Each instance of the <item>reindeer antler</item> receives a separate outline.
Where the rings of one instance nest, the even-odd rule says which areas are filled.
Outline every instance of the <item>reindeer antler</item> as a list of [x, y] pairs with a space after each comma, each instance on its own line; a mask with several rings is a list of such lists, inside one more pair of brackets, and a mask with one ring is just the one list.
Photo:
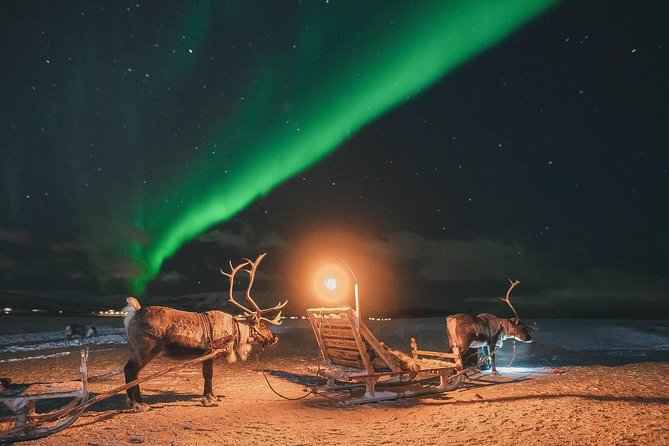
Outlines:
[[247, 261], [235, 267], [232, 266], [232, 262], [230, 260], [229, 265], [232, 273], [227, 273], [221, 269], [220, 270], [221, 273], [229, 278], [230, 285], [229, 292], [229, 302], [236, 306], [243, 311], [246, 315], [250, 315], [254, 314], [254, 311], [250, 310], [236, 301], [233, 296], [234, 282], [234, 277], [238, 271], [248, 264], [249, 262]]
[[247, 264], [251, 264], [251, 269], [244, 269], [249, 275], [249, 281], [246, 292], [246, 298], [249, 303], [254, 307], [257, 313], [261, 313], [262, 311], [252, 298], [250, 293], [255, 277], [256, 270], [258, 265], [262, 260], [266, 254], [265, 252], [257, 257], [255, 262], [249, 259], [245, 258]]
[[[281, 325], [282, 321], [281, 316], [282, 311], [279, 311], [274, 318], [271, 319], [267, 318], [261, 316], [260, 319], [274, 325]], [[281, 305], [284, 306], [287, 304], [287, 300]]]
[[[273, 307], [266, 309], [261, 309], [255, 302], [251, 296], [251, 289], [253, 285], [257, 268], [259, 264], [266, 255], [264, 252], [254, 261], [245, 258], [243, 263], [234, 268], [230, 262], [231, 273], [229, 274], [221, 270], [221, 273], [230, 279], [229, 301], [236, 306], [244, 311], [245, 316], [249, 316], [254, 315], [257, 319], [266, 321], [266, 322], [277, 325], [281, 324], [281, 310], [272, 320], [261, 316], [266, 313], [282, 309], [287, 304], [287, 300]], [[239, 270], [243, 270], [249, 274], [249, 283], [246, 292], [246, 299], [252, 306], [254, 310], [249, 309], [234, 300], [233, 294], [234, 280], [234, 276]], [[252, 265], [250, 269], [244, 267], [248, 265]]]
[[505, 301], [509, 306], [512, 310], [517, 320], [521, 320], [520, 319], [515, 309], [511, 303], [510, 300], [510, 295], [511, 291], [514, 287], [520, 283], [520, 281], [518, 280], [513, 281], [509, 278], [510, 286], [506, 294], [506, 298], [501, 298], [501, 300]]
[[263, 260], [267, 253], [260, 254], [254, 262], [246, 258], [247, 264], [251, 264], [251, 269], [244, 269], [249, 275], [249, 284], [246, 293], [246, 300], [255, 308], [255, 312], [259, 319], [275, 325], [281, 324], [281, 311], [272, 319], [265, 318], [262, 315], [270, 312], [282, 309], [287, 304], [287, 300], [282, 303], [281, 302], [275, 306], [267, 309], [261, 309], [255, 302], [251, 296], [250, 292], [255, 278], [255, 274], [259, 263]]

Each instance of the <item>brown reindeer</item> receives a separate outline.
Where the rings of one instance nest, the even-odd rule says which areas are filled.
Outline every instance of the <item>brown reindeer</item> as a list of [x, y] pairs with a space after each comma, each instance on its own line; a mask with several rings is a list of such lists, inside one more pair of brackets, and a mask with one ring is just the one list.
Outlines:
[[[124, 323], [131, 356], [124, 368], [126, 383], [135, 380], [142, 369], [159, 353], [172, 357], [183, 358], [198, 356], [216, 349], [224, 349], [228, 363], [234, 362], [238, 359], [246, 360], [254, 344], [269, 345], [276, 343], [278, 339], [264, 323], [280, 324], [281, 311], [272, 319], [264, 318], [263, 314], [280, 310], [286, 305], [287, 301], [268, 309], [260, 309], [250, 295], [257, 266], [266, 254], [262, 254], [254, 262], [247, 259], [235, 268], [230, 261], [231, 273], [221, 272], [230, 279], [229, 302], [243, 311], [243, 316], [235, 316], [216, 310], [200, 313], [183, 311], [161, 306], [150, 306], [142, 307], [134, 297], [128, 297]], [[212, 406], [215, 398], [212, 385], [213, 369], [213, 358], [204, 361], [202, 367], [204, 386], [202, 401], [204, 406]], [[246, 292], [246, 298], [253, 308], [249, 309], [235, 301], [233, 294], [235, 274], [241, 270], [249, 273], [249, 281]], [[127, 389], [127, 405], [137, 412], [145, 411], [150, 407], [143, 402], [139, 385]]]
[[446, 322], [449, 346], [452, 352], [454, 345], [463, 353], [470, 348], [479, 348], [487, 346], [491, 357], [493, 374], [498, 374], [495, 361], [495, 349], [502, 346], [502, 341], [509, 338], [528, 343], [532, 342], [532, 334], [534, 327], [521, 321], [509, 298], [511, 290], [521, 282], [517, 281], [508, 280], [511, 284], [503, 300], [507, 303], [516, 317], [506, 319], [497, 317], [489, 313], [483, 313], [473, 317], [469, 315], [460, 313], [446, 317]]

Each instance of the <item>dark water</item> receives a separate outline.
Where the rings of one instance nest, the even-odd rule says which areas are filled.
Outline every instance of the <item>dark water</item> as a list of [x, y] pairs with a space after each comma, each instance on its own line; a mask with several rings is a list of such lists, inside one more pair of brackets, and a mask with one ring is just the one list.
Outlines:
[[[513, 365], [521, 367], [553, 367], [565, 365], [616, 365], [630, 363], [654, 361], [669, 361], [669, 321], [657, 320], [648, 321], [630, 320], [586, 320], [564, 319], [543, 319], [535, 321], [539, 328], [534, 334], [534, 341], [529, 344], [516, 342]], [[377, 323], [370, 327], [377, 337], [390, 345], [409, 352], [408, 338], [416, 337], [419, 348], [427, 350], [448, 351], [444, 320], [440, 318], [403, 320]], [[514, 354], [514, 345], [512, 340], [506, 340], [503, 346], [497, 353], [497, 365], [507, 365]]]
[[[552, 367], [566, 365], [609, 365], [653, 361], [669, 362], [669, 321], [663, 320], [640, 321], [636, 320], [585, 320], [545, 319], [536, 321], [539, 327], [531, 344], [516, 343], [513, 365], [520, 367]], [[106, 317], [72, 317], [0, 316], [0, 369], [3, 364], [45, 359], [71, 353], [79, 344], [78, 340], [66, 345], [64, 326], [73, 323], [93, 325], [98, 329], [98, 334], [82, 342], [93, 350], [120, 348], [126, 343], [124, 335], [122, 318]], [[410, 352], [410, 338], [416, 338], [419, 348], [425, 350], [448, 351], [444, 318], [430, 318], [426, 319], [403, 319], [387, 321], [365, 321], [377, 338], [393, 348], [406, 352]], [[280, 343], [268, 350], [270, 356], [313, 356], [319, 354], [308, 320], [285, 320], [283, 324], [275, 329], [280, 339]], [[503, 366], [509, 362], [513, 354], [513, 341], [506, 341], [497, 354], [497, 364]]]
[[[86, 316], [68, 317], [23, 315], [19, 316], [11, 315], [2, 315], [0, 319], [0, 367], [5, 363], [30, 360], [38, 360], [70, 354], [73, 349], [77, 350], [79, 345], [89, 345], [93, 350], [127, 343], [123, 332], [123, 319], [114, 317], [100, 317]], [[65, 327], [70, 324], [92, 325], [96, 327], [98, 334], [86, 339], [82, 342], [78, 339], [65, 343], [66, 336]]]

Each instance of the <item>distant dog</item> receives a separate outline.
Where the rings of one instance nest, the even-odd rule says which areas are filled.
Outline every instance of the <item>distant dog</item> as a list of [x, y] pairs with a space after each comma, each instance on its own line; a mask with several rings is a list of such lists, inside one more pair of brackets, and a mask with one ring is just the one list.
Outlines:
[[67, 326], [66, 326], [65, 330], [67, 334], [66, 338], [66, 342], [69, 342], [72, 338], [77, 337], [82, 341], [84, 337], [89, 337], [97, 333], [97, 329], [93, 326], [89, 326], [77, 324], [72, 324]]

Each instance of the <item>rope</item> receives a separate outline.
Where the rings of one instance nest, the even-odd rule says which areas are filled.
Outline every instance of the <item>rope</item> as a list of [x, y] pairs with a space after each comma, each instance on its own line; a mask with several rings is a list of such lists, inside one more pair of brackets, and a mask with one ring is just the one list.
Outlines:
[[198, 316], [201, 323], [204, 334], [206, 344], [209, 349], [213, 349], [213, 337], [211, 324], [207, 314], [205, 313], [197, 313]]
[[85, 409], [98, 402], [112, 396], [117, 393], [121, 392], [144, 382], [161, 376], [178, 369], [214, 358], [224, 352], [220, 349], [216, 349], [202, 356], [178, 364], [167, 368], [148, 376], [142, 377], [106, 392], [102, 393], [80, 405], [75, 409]]
[[[479, 368], [489, 359], [496, 353], [492, 352], [480, 359], [478, 363], [472, 366], [465, 368], [459, 372], [455, 373], [448, 378], [449, 383], [459, 376], [463, 375], [468, 378], [469, 378], [466, 373], [475, 370]], [[471, 355], [467, 357], [471, 357]]]
[[89, 381], [94, 381], [107, 379], [120, 374], [124, 372], [124, 367], [120, 367], [116, 369], [105, 373], [104, 373], [97, 375], [87, 377]]
[[[256, 357], [257, 364], [263, 376], [271, 391], [281, 398], [292, 401], [300, 400], [305, 398], [313, 394], [328, 397], [317, 393], [321, 386], [316, 386], [312, 388], [304, 395], [295, 398], [287, 397], [283, 395], [274, 389], [266, 375], [265, 370], [261, 367], [259, 357], [259, 353]], [[319, 337], [320, 339], [321, 327], [323, 322], [322, 318], [318, 325]], [[318, 375], [320, 375], [320, 360], [317, 365], [319, 371]], [[321, 354], [321, 359], [323, 359], [322, 356]]]
[[515, 358], [516, 352], [516, 342], [514, 338], [513, 343], [513, 354], [511, 359], [507, 366], [507, 367], [511, 367], [512, 364]]
[[[211, 325], [211, 322], [207, 313], [197, 313], [198, 316], [204, 331], [206, 345], [210, 351], [222, 349], [225, 349], [226, 345], [230, 342], [229, 336], [222, 338], [219, 342], [214, 342], [213, 335], [213, 329]], [[111, 371], [88, 377], [88, 379], [93, 381], [104, 380], [120, 374], [124, 372], [124, 367], [120, 367]], [[236, 337], [236, 333], [233, 333], [232, 337]], [[233, 328], [237, 326], [236, 320]]]
[[[55, 413], [51, 414], [46, 414], [38, 420], [32, 420], [21, 426], [0, 433], [0, 442], [5, 442], [11, 435], [25, 431], [31, 428], [38, 428], [42, 424], [46, 422], [55, 422], [70, 416], [74, 417], [73, 422], [87, 409], [94, 404], [98, 402], [106, 399], [120, 392], [128, 389], [134, 386], [163, 375], [183, 367], [195, 364], [215, 357], [225, 352], [223, 349], [215, 349], [202, 356], [178, 364], [167, 368], [148, 376], [142, 377], [106, 392], [101, 393], [94, 397], [80, 404], [70, 407], [66, 410], [59, 410]], [[24, 438], [16, 437], [9, 441], [22, 441], [29, 438]], [[51, 429], [52, 434], [61, 429], [55, 430]], [[64, 428], [70, 424], [61, 426]]]
[[303, 399], [313, 394], [316, 394], [319, 388], [319, 386], [310, 389], [306, 394], [299, 397], [293, 397], [295, 398], [285, 396], [275, 390], [268, 379], [264, 370], [262, 367], [260, 367], [259, 355], [256, 355], [256, 360], [260, 370], [264, 378], [270, 389], [274, 393], [280, 397], [284, 399], [294, 401]]

